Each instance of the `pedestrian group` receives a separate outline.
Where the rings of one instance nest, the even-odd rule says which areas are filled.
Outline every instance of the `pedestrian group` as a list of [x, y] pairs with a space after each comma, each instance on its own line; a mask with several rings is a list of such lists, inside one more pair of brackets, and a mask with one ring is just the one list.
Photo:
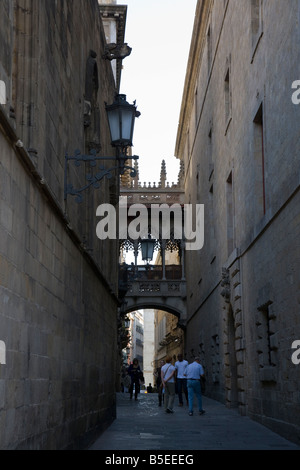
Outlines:
[[[199, 415], [203, 415], [205, 411], [202, 406], [202, 390], [205, 378], [203, 367], [200, 363], [199, 357], [195, 357], [192, 364], [183, 359], [183, 355], [179, 354], [174, 366], [172, 363], [172, 357], [168, 356], [165, 360], [160, 361], [160, 366], [155, 373], [157, 390], [158, 394], [159, 406], [164, 405], [165, 412], [170, 414], [174, 413], [174, 404], [176, 392], [178, 394], [179, 406], [183, 407], [183, 400], [185, 399], [189, 409], [189, 415], [193, 417], [194, 397], [197, 398]], [[127, 371], [128, 377], [130, 377], [129, 386], [130, 399], [132, 399], [134, 390], [136, 401], [140, 390], [140, 386], [144, 381], [143, 374], [141, 370], [137, 359], [134, 359]]]
[[199, 358], [195, 357], [193, 362], [190, 364], [186, 361], [180, 353], [174, 367], [171, 363], [172, 359], [170, 356], [166, 358], [166, 363], [161, 368], [161, 380], [164, 391], [164, 405], [166, 413], [174, 413], [174, 403], [177, 384], [177, 390], [179, 401], [179, 406], [183, 406], [183, 394], [184, 394], [189, 410], [189, 416], [193, 415], [194, 396], [197, 396], [199, 414], [201, 415], [205, 413], [202, 406], [202, 401], [201, 378], [204, 378], [204, 371]]

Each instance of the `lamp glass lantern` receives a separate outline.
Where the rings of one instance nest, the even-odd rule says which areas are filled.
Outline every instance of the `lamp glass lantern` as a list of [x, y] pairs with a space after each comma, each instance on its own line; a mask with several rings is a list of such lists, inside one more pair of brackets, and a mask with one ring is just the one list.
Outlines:
[[109, 125], [111, 137], [111, 142], [112, 146], [116, 147], [120, 147], [124, 148], [133, 145], [132, 141], [133, 137], [134, 126], [135, 118], [139, 116], [135, 105], [130, 105], [126, 100], [126, 95], [120, 94], [116, 96], [114, 103], [110, 105], [106, 105], [106, 109]]
[[156, 240], [150, 238], [141, 240], [142, 260], [147, 262], [152, 261], [153, 257]]

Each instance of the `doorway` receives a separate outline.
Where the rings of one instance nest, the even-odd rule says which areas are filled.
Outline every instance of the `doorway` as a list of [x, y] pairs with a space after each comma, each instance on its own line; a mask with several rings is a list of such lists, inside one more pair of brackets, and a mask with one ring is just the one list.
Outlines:
[[235, 325], [233, 312], [231, 304], [228, 310], [228, 344], [229, 366], [229, 380], [228, 401], [228, 405], [230, 408], [234, 408], [238, 407], [238, 400], [237, 369], [237, 363], [235, 341]]

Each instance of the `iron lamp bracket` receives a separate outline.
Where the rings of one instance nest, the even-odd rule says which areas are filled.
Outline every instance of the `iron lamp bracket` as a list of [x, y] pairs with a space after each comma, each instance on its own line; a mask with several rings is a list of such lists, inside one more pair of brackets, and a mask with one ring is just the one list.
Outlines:
[[[121, 175], [127, 170], [130, 170], [130, 177], [136, 177], [136, 170], [132, 167], [126, 164], [126, 160], [138, 160], [139, 156], [126, 156], [124, 150], [116, 157], [97, 156], [97, 150], [91, 150], [90, 154], [86, 155], [81, 154], [80, 150], [76, 150], [73, 155], [65, 155], [64, 186], [64, 199], [66, 200], [68, 195], [75, 196], [75, 202], [79, 203], [83, 203], [83, 194], [88, 188], [92, 187], [95, 189], [100, 189], [100, 183], [104, 178], [111, 179], [117, 170], [119, 175]], [[77, 168], [84, 164], [89, 164], [91, 170], [96, 167], [98, 161], [115, 161], [117, 165], [107, 168], [102, 164], [99, 165], [97, 172], [92, 171], [85, 176], [87, 183], [83, 186], [79, 188], [74, 188], [73, 184], [68, 182], [68, 165], [71, 160]]]

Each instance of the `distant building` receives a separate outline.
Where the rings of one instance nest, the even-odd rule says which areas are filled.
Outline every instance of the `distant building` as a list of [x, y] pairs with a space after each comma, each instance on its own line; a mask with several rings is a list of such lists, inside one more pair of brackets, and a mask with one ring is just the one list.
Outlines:
[[[173, 365], [175, 364], [178, 354], [183, 354], [185, 357], [184, 330], [178, 326], [178, 318], [174, 315], [165, 311], [159, 310], [155, 310], [154, 313], [155, 337], [155, 350], [154, 371], [160, 366], [160, 361], [165, 360], [167, 356], [171, 356], [173, 359]], [[165, 256], [166, 266], [175, 266], [180, 264], [178, 251], [167, 251]], [[156, 260], [156, 264], [161, 264], [161, 255], [159, 254]]]
[[155, 334], [154, 313], [154, 309], [148, 309], [144, 311], [144, 346], [143, 357], [145, 385], [148, 386], [150, 382], [153, 388], [154, 385], [154, 372], [155, 340]]
[[184, 331], [178, 327], [178, 323], [177, 318], [173, 315], [164, 311], [159, 310], [155, 310], [155, 320], [154, 318], [155, 326], [155, 368], [159, 367], [159, 362], [169, 356], [173, 357], [173, 364], [176, 362], [178, 354], [183, 354], [185, 357], [184, 346]]
[[140, 367], [143, 369], [143, 358], [144, 336], [144, 321], [143, 312], [135, 311], [128, 314], [127, 315], [130, 321], [129, 332], [130, 337], [130, 341], [127, 347], [127, 359], [128, 365], [133, 362], [134, 357], [138, 359]]

